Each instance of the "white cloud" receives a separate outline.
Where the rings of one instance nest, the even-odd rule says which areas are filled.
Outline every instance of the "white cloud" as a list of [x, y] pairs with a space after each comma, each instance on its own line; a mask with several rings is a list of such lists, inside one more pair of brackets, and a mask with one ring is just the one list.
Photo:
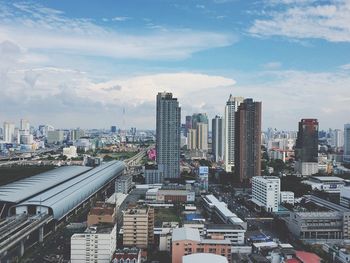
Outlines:
[[121, 22], [126, 21], [131, 19], [131, 17], [125, 16], [119, 16], [115, 17], [110, 20], [115, 21]]
[[253, 24], [249, 29], [248, 32], [253, 35], [262, 37], [279, 36], [295, 39], [305, 39], [309, 38], [324, 39], [331, 42], [350, 42], [350, 0], [343, 0], [333, 1], [328, 4], [321, 4], [317, 1], [305, 0], [286, 0], [280, 1], [270, 0], [269, 2], [279, 6], [276, 8], [268, 9], [267, 15], [260, 19], [256, 19]]
[[350, 63], [348, 64], [346, 64], [339, 66], [340, 69], [345, 70], [350, 70]]
[[277, 61], [273, 61], [269, 62], [263, 65], [263, 68], [269, 70], [274, 70], [278, 69], [282, 67], [282, 63]]
[[[189, 58], [193, 53], [212, 48], [229, 46], [237, 40], [233, 35], [211, 32], [207, 32], [191, 30], [171, 29], [154, 31], [147, 34], [132, 34], [122, 33], [109, 28], [99, 26], [88, 19], [81, 19], [67, 18], [62, 12], [37, 5], [31, 5], [23, 3], [19, 4], [7, 5], [2, 3], [0, 6], [0, 13], [3, 12], [0, 18], [0, 42], [8, 40], [19, 44], [23, 47], [30, 50], [37, 50], [65, 54], [73, 54], [89, 56], [102, 56], [114, 58], [124, 58], [153, 60], [158, 59], [173, 59], [175, 60]], [[114, 20], [119, 21], [124, 21], [130, 17], [115, 17]]]

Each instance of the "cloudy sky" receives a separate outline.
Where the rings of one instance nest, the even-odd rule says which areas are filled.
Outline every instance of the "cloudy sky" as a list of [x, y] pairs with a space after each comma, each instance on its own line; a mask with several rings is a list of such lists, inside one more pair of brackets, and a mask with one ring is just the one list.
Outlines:
[[158, 0], [103, 1], [67, 0], [22, 2], [0, 0], [0, 122], [7, 120], [18, 123], [21, 117], [29, 119], [33, 125], [50, 124], [58, 128], [80, 127], [85, 128], [107, 128], [112, 125], [122, 127], [125, 119], [125, 127], [155, 128], [155, 97], [158, 91], [171, 91], [179, 99], [182, 109], [182, 116], [196, 112], [207, 112], [210, 118], [223, 114], [225, 103], [229, 95], [250, 97], [263, 102], [263, 127], [296, 130], [299, 119], [308, 117], [319, 118], [321, 128], [341, 128], [343, 124], [350, 121], [350, 0], [317, 1], [313, 0], [183, 0], [174, 1]]

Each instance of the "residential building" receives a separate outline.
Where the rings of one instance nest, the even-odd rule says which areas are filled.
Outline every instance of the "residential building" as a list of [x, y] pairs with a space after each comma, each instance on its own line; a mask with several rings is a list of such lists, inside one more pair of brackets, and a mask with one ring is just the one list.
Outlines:
[[255, 102], [250, 98], [244, 100], [239, 106], [235, 116], [235, 126], [236, 124], [235, 133], [235, 173], [239, 178], [241, 182], [249, 182], [253, 176], [261, 176], [261, 126], [262, 104], [261, 102]]
[[188, 129], [187, 138], [187, 149], [189, 150], [193, 150], [197, 149], [197, 133], [196, 129]]
[[235, 161], [235, 126], [236, 128], [235, 121], [235, 114], [237, 110], [239, 105], [243, 102], [244, 98], [242, 97], [234, 97], [230, 95], [225, 107], [224, 140], [224, 156], [225, 170], [228, 172], [232, 172], [234, 171]]
[[163, 92], [157, 94], [156, 121], [156, 152], [157, 156], [156, 159], [158, 164], [164, 165], [164, 172], [165, 178], [178, 178], [180, 175], [180, 137], [181, 115], [181, 108], [179, 107], [179, 103], [177, 99], [173, 97], [172, 93]]
[[263, 209], [268, 212], [278, 212], [278, 208], [280, 201], [280, 178], [273, 176], [255, 176], [252, 180], [252, 202]]
[[299, 123], [298, 135], [297, 136], [295, 151], [295, 157], [297, 163], [295, 167], [297, 172], [303, 175], [308, 176], [314, 174], [316, 170], [316, 165], [318, 162], [318, 136], [319, 124], [317, 119], [302, 119]]
[[159, 251], [166, 251], [171, 252], [172, 233], [173, 229], [178, 228], [179, 226], [179, 222], [163, 222], [162, 225], [162, 227], [156, 227], [154, 228], [155, 240], [157, 237], [159, 246]]
[[344, 149], [343, 158], [344, 162], [349, 163], [350, 163], [350, 124], [345, 124], [344, 127]]
[[197, 144], [196, 142], [197, 148], [198, 150], [207, 151], [208, 149], [208, 124], [206, 123], [198, 122], [196, 125], [196, 134]]
[[189, 255], [199, 253], [208, 253], [213, 254], [220, 255], [226, 258], [228, 262], [231, 262], [231, 242], [222, 236], [216, 238], [218, 239], [204, 239], [200, 237], [198, 229], [188, 228], [174, 228], [172, 235], [172, 263], [183, 263], [183, 257]]
[[3, 139], [5, 143], [14, 143], [15, 141], [15, 127], [14, 123], [8, 122], [4, 122], [3, 129]]
[[115, 182], [115, 192], [119, 193], [128, 194], [129, 191], [132, 187], [132, 176], [130, 175], [124, 175], [117, 177], [117, 178]]
[[111, 204], [103, 202], [96, 202], [95, 206], [90, 209], [87, 219], [87, 225], [89, 226], [107, 223], [108, 224], [115, 224], [116, 222], [116, 209], [115, 204]]
[[83, 233], [73, 234], [71, 238], [71, 263], [110, 263], [112, 256], [116, 249], [116, 225], [102, 224], [104, 225], [91, 226]]
[[123, 245], [125, 246], [142, 248], [146, 248], [154, 242], [154, 209], [150, 207], [136, 207], [134, 208], [129, 208], [124, 212], [123, 219]]
[[224, 132], [223, 121], [222, 117], [218, 116], [214, 116], [216, 117], [212, 119], [212, 154], [213, 152], [215, 162], [218, 162], [223, 161], [224, 157]]
[[163, 183], [164, 175], [164, 166], [162, 165], [145, 165], [144, 170], [145, 183], [148, 184], [159, 184]]

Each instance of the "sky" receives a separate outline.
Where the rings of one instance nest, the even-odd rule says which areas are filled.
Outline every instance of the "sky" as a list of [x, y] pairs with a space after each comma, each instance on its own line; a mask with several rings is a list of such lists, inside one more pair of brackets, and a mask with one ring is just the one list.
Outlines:
[[286, 130], [296, 130], [300, 118], [318, 118], [322, 129], [341, 128], [350, 121], [350, 0], [319, 1], [311, 0], [171, 0], [88, 1], [82, 0], [0, 1], [0, 121], [11, 121], [18, 124], [20, 118], [26, 118], [34, 125], [49, 124], [57, 128], [107, 128], [113, 125], [123, 128], [155, 129], [155, 100], [157, 92], [170, 91], [180, 100], [182, 118], [196, 112], [206, 112], [210, 118], [224, 113], [224, 107], [229, 95], [249, 97], [262, 102], [263, 108], [262, 124], [264, 129], [270, 127]]

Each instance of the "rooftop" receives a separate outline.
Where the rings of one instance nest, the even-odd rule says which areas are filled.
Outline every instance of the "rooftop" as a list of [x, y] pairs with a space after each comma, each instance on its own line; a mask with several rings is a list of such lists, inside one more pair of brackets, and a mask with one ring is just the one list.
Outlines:
[[190, 240], [199, 242], [201, 241], [198, 229], [188, 228], [176, 228], [173, 230], [172, 237], [172, 241]]
[[220, 255], [218, 255], [207, 253], [195, 253], [197, 254], [186, 255], [188, 256], [183, 256], [182, 261], [184, 263], [210, 263], [214, 262], [219, 263], [228, 263], [227, 258]]

